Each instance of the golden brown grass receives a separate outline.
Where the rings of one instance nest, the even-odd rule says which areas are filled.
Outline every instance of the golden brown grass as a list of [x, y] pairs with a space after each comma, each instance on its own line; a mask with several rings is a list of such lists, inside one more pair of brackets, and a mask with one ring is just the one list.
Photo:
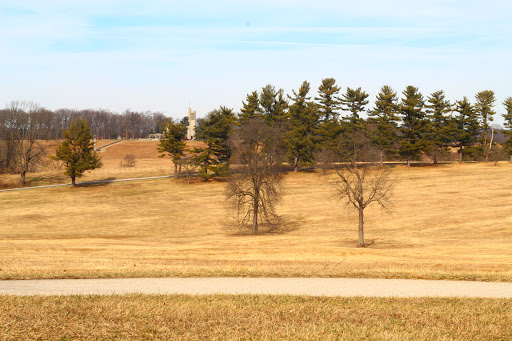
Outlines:
[[[174, 170], [171, 158], [167, 155], [161, 157], [157, 149], [159, 141], [152, 140], [125, 140], [104, 148], [99, 152], [103, 165], [102, 167], [93, 171], [88, 171], [76, 182], [80, 182], [109, 179], [120, 179], [157, 176], [172, 175]], [[58, 163], [46, 158], [44, 164], [40, 166], [37, 172], [27, 174], [27, 186], [35, 186], [51, 184], [70, 183], [70, 178], [64, 175], [63, 170], [56, 167]], [[0, 174], [0, 189], [5, 188], [13, 188], [20, 187], [19, 180], [20, 174]], [[134, 154], [136, 163], [135, 167], [121, 167], [120, 162], [126, 154]], [[48, 141], [47, 155], [54, 155], [56, 146], [62, 141]], [[187, 141], [187, 149], [205, 146], [202, 142], [194, 140]], [[117, 140], [98, 140], [96, 145], [98, 149]]]
[[366, 238], [372, 244], [367, 248], [357, 248], [357, 217], [334, 201], [328, 179], [313, 173], [288, 173], [284, 182], [286, 193], [278, 210], [284, 220], [279, 229], [256, 236], [228, 228], [223, 182], [190, 183], [170, 179], [110, 184], [76, 188], [58, 188], [0, 193], [0, 278], [113, 277], [164, 276], [338, 276], [512, 281], [512, 165], [503, 163], [496, 167], [491, 164], [472, 164], [406, 168], [398, 165], [393, 171], [399, 180], [395, 193], [395, 208], [390, 215], [373, 206], [367, 209]]
[[3, 340], [35, 339], [54, 340], [132, 340], [136, 339], [187, 340], [244, 340], [253, 339], [286, 340], [333, 340], [376, 339], [399, 340], [504, 340], [512, 338], [512, 300], [494, 299], [443, 299], [325, 298], [278, 296], [174, 296], [152, 295], [129, 295], [125, 296], [92, 296], [28, 297], [0, 296], [0, 334]]

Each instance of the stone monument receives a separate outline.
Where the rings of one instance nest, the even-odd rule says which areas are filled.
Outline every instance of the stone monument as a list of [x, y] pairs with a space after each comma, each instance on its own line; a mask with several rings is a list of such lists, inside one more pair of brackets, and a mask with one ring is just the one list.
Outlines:
[[192, 111], [190, 107], [188, 109], [188, 119], [189, 123], [187, 133], [187, 139], [193, 139], [195, 138], [196, 118], [196, 111]]

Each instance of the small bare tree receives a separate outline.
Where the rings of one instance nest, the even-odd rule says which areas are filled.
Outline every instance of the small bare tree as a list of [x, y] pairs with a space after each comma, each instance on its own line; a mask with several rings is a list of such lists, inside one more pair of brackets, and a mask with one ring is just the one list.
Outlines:
[[13, 163], [14, 167], [20, 174], [20, 184], [25, 186], [26, 178], [26, 174], [30, 171], [34, 171], [37, 166], [41, 163], [46, 153], [46, 143], [39, 140], [43, 135], [44, 131], [41, 127], [41, 114], [42, 109], [36, 104], [31, 102], [25, 102], [13, 101], [9, 106], [5, 112], [6, 116], [3, 120], [7, 133], [7, 145], [12, 147]]
[[134, 154], [126, 154], [120, 162], [120, 167], [135, 167], [136, 163], [136, 159]]
[[279, 168], [284, 152], [281, 139], [281, 133], [278, 128], [271, 126], [259, 119], [250, 119], [248, 123], [232, 133], [229, 140], [233, 153], [232, 161], [236, 168], [227, 184], [226, 193], [227, 198], [232, 201], [235, 216], [239, 226], [244, 226], [252, 220], [252, 234], [259, 234], [259, 218], [274, 224], [278, 219], [274, 206], [280, 201], [282, 194], [281, 182], [282, 178], [279, 172]]
[[389, 169], [378, 165], [379, 163], [379, 152], [372, 147], [364, 134], [360, 133], [356, 133], [345, 139], [339, 143], [337, 152], [333, 154], [331, 159], [337, 161], [337, 164], [333, 163], [333, 167], [338, 177], [334, 184], [337, 196], [340, 201], [344, 202], [347, 207], [354, 209], [358, 212], [359, 218], [359, 240], [358, 247], [366, 247], [364, 239], [364, 209], [373, 203], [376, 203], [384, 209], [388, 209], [390, 205], [390, 200], [392, 196], [392, 191], [395, 181], [392, 176]]

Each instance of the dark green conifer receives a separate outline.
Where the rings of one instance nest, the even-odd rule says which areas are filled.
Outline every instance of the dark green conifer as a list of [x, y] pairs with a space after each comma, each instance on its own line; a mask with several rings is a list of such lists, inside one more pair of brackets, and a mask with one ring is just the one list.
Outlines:
[[369, 95], [360, 88], [354, 90], [348, 87], [346, 93], [342, 95], [341, 103], [342, 105], [342, 110], [346, 111], [350, 113], [346, 120], [349, 124], [349, 130], [358, 130], [363, 127], [361, 127], [362, 121], [359, 114], [365, 111], [365, 107], [369, 102], [367, 99]]
[[196, 135], [197, 139], [202, 140], [206, 143], [207, 147], [194, 149], [194, 159], [197, 164], [201, 165], [200, 175], [206, 180], [213, 175], [226, 175], [229, 169], [229, 161], [231, 154], [231, 150], [228, 144], [228, 137], [235, 122], [235, 116], [232, 109], [221, 106], [220, 109], [215, 109], [208, 114], [206, 118], [202, 119], [196, 130]]
[[468, 154], [468, 148], [472, 146], [477, 142], [479, 133], [479, 126], [477, 114], [475, 112], [473, 107], [466, 97], [455, 103], [455, 110], [458, 114], [454, 117], [455, 129], [455, 142], [459, 149], [459, 162], [462, 163], [464, 154]]
[[256, 118], [261, 118], [261, 111], [259, 103], [259, 97], [257, 91], [253, 91], [251, 94], [247, 94], [246, 101], [247, 102], [243, 102], [243, 106], [240, 114], [238, 118], [239, 124], [243, 126], [250, 120]]
[[398, 149], [398, 123], [399, 119], [398, 115], [399, 111], [398, 98], [397, 94], [390, 86], [386, 85], [381, 88], [381, 89], [375, 101], [375, 105], [374, 109], [369, 111], [369, 122], [373, 127], [368, 131], [372, 144], [381, 150], [381, 164], [383, 164], [383, 153], [389, 158], [395, 157]]
[[482, 147], [484, 156], [486, 161], [488, 161], [488, 157], [492, 146], [492, 141], [490, 136], [491, 130], [490, 122], [494, 121], [493, 120], [493, 115], [496, 113], [493, 109], [495, 101], [496, 101], [494, 93], [492, 90], [485, 90], [476, 94], [475, 110], [478, 115], [481, 129], [481, 135], [480, 140]]
[[292, 103], [289, 108], [288, 119], [288, 123], [289, 129], [286, 134], [286, 141], [289, 155], [296, 172], [300, 163], [309, 163], [313, 162], [313, 156], [317, 146], [318, 114], [315, 103], [310, 101], [308, 94], [310, 90], [310, 83], [304, 80], [298, 92], [293, 91]]
[[179, 161], [183, 155], [186, 145], [185, 140], [187, 132], [187, 126], [179, 122], [176, 122], [171, 118], [165, 122], [165, 124], [162, 129], [164, 135], [162, 139], [160, 139], [158, 147], [158, 151], [160, 152], [162, 157], [167, 153], [172, 157], [174, 165], [174, 178], [176, 179], [178, 175], [178, 165]]
[[506, 113], [502, 115], [504, 118], [505, 124], [505, 129], [504, 133], [508, 138], [509, 139], [505, 142], [503, 146], [507, 152], [511, 155], [511, 159], [510, 160], [512, 163], [512, 97], [508, 97], [503, 103], [504, 107], [505, 107]]
[[259, 96], [260, 112], [268, 124], [272, 125], [277, 122], [278, 123], [283, 123], [286, 119], [286, 111], [288, 104], [284, 96], [284, 91], [280, 89], [276, 91], [274, 85], [269, 84], [263, 87]]
[[425, 137], [429, 125], [423, 110], [424, 106], [424, 100], [422, 95], [416, 87], [408, 86], [403, 92], [404, 98], [402, 98], [400, 105], [400, 112], [402, 123], [400, 127], [401, 137], [399, 153], [406, 158], [408, 167], [410, 167], [410, 160], [419, 158], [421, 154], [428, 146]]
[[429, 131], [427, 135], [428, 143], [428, 148], [426, 151], [433, 160], [433, 164], [437, 164], [440, 158], [445, 157], [449, 154], [448, 146], [454, 141], [455, 126], [454, 126], [450, 116], [452, 109], [451, 103], [445, 97], [444, 90], [433, 92], [427, 100], [426, 111], [429, 122]]
[[76, 178], [82, 176], [85, 171], [95, 169], [101, 167], [102, 164], [100, 158], [94, 149], [93, 135], [87, 121], [84, 119], [79, 119], [71, 121], [69, 130], [63, 132], [65, 140], [56, 148], [56, 156], [50, 157], [53, 159], [63, 161], [65, 168], [65, 174], [71, 177], [72, 185], [74, 188], [76, 185]]
[[319, 125], [318, 133], [321, 141], [320, 143], [326, 148], [331, 149], [335, 146], [337, 137], [339, 136], [341, 128], [339, 122], [339, 112], [341, 102], [339, 97], [340, 87], [336, 85], [336, 82], [334, 78], [327, 78], [322, 80], [322, 84], [319, 86], [318, 95], [315, 99], [318, 103]]

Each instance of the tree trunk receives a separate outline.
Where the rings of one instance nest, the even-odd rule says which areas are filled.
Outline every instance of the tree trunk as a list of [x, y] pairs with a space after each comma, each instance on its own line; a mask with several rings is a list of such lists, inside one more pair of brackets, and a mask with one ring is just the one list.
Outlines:
[[488, 157], [487, 142], [487, 132], [486, 130], [484, 140], [483, 149], [485, 160], [486, 161], [488, 161]]
[[174, 164], [174, 179], [177, 179], [178, 177], [178, 166], [175, 162]]
[[22, 171], [21, 174], [20, 180], [21, 186], [24, 186], [25, 185], [26, 177], [26, 171]]
[[364, 238], [364, 217], [363, 212], [364, 214], [364, 209], [360, 207], [359, 208], [359, 242], [358, 246], [361, 247], [365, 247]]
[[385, 152], [381, 151], [380, 152], [380, 166], [383, 166], [383, 153]]
[[76, 180], [75, 176], [71, 176], [72, 183], [72, 187], [76, 187], [76, 185], [75, 178]]
[[407, 155], [407, 167], [410, 167], [411, 166], [410, 161], [410, 157], [411, 156]]
[[510, 163], [512, 163], [512, 154], [510, 157]]
[[462, 150], [463, 152], [462, 146], [460, 146], [459, 151], [459, 163], [462, 163], [463, 161]]
[[438, 162], [437, 159], [437, 155], [434, 154], [433, 159], [434, 166], [435, 164], [436, 166]]
[[300, 158], [296, 157], [294, 159], [294, 172], [297, 172], [298, 170], [298, 159]]
[[258, 216], [259, 202], [259, 198], [257, 190], [256, 192], [253, 199], [253, 234], [258, 234]]

